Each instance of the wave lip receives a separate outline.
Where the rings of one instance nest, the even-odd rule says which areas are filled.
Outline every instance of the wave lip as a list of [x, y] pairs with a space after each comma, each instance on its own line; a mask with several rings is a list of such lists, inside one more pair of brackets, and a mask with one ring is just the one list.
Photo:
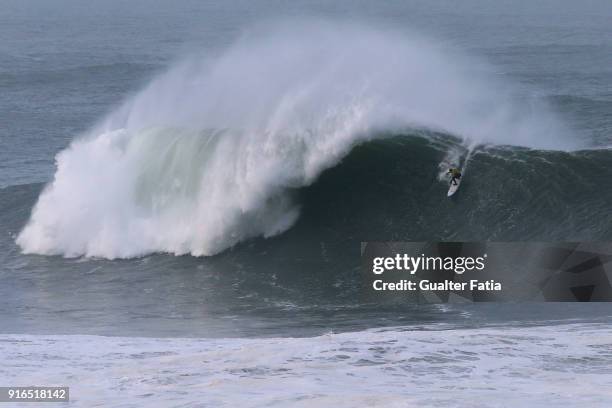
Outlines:
[[29, 222], [16, 239], [24, 252], [112, 258], [140, 256], [152, 252], [201, 255], [212, 255], [250, 237], [275, 235], [291, 227], [299, 215], [299, 203], [295, 203], [287, 190], [311, 184], [323, 170], [339, 162], [354, 146], [387, 131], [402, 128], [425, 128], [444, 131], [478, 143], [515, 144], [547, 148], [569, 147], [564, 128], [548, 109], [516, 103], [508, 87], [491, 77], [485, 65], [423, 38], [351, 25], [309, 22], [255, 29], [215, 59], [193, 59], [177, 65], [115, 111], [98, 126], [58, 155], [56, 176], [41, 195]]

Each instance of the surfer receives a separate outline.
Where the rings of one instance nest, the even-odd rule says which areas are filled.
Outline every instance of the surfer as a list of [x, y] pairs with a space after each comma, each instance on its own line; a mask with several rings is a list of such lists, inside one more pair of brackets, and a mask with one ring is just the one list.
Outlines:
[[461, 178], [461, 173], [459, 169], [457, 168], [450, 168], [447, 173], [451, 175], [451, 179], [450, 184], [453, 185], [458, 185], [457, 180]]

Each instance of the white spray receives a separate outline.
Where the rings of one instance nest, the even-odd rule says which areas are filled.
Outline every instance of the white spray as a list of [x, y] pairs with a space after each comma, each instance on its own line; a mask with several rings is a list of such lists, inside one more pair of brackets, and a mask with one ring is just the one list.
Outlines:
[[418, 37], [342, 24], [294, 23], [253, 30], [215, 59], [197, 58], [182, 63], [156, 80], [57, 157], [57, 170], [53, 180], [41, 195], [29, 222], [16, 240], [24, 252], [70, 256], [131, 257], [154, 252], [201, 255], [212, 255], [250, 237], [275, 235], [291, 227], [300, 211], [286, 192], [290, 188], [308, 185], [325, 169], [335, 165], [355, 145], [379, 134], [375, 131], [414, 127], [436, 129], [483, 143], [520, 144], [534, 147], [557, 148], [561, 142], [558, 121], [544, 109], [523, 111], [504, 86], [487, 75], [487, 66]]

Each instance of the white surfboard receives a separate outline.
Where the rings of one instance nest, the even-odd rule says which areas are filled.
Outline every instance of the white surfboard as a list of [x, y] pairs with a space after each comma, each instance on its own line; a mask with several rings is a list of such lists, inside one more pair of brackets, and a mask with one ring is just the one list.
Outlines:
[[456, 180], [457, 184], [455, 185], [451, 183], [447, 194], [447, 197], [450, 197], [454, 195], [457, 191], [461, 183], [462, 178], [460, 178]]

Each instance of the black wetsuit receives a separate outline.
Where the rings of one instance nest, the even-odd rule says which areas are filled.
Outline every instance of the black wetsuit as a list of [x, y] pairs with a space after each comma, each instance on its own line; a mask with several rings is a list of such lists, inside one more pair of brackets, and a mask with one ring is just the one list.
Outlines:
[[461, 172], [456, 169], [454, 169], [449, 171], [452, 177], [450, 183], [450, 184], [454, 185], [458, 185], [457, 180], [461, 178]]

